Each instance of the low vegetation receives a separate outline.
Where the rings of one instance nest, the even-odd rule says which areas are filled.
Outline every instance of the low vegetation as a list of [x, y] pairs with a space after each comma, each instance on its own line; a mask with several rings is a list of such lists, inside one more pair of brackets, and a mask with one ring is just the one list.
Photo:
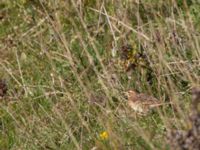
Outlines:
[[[168, 0], [164, 1], [154, 0], [126, 0], [122, 1], [74, 0], [0, 0], [0, 7], [0, 138], [0, 149], [82, 149], [86, 150], [115, 149], [143, 149], [147, 150], [164, 149], [175, 149], [169, 142], [167, 134], [173, 130], [190, 131], [191, 95], [191, 88], [200, 85], [200, 25], [200, 2], [193, 0]], [[153, 96], [163, 102], [170, 102], [172, 105], [165, 105], [144, 116], [136, 114], [127, 103], [127, 98], [123, 93], [131, 89]]]

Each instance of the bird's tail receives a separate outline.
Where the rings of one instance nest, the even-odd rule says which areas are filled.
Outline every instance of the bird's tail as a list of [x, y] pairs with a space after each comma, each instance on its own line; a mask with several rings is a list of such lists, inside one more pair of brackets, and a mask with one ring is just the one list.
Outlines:
[[164, 105], [169, 105], [173, 103], [171, 102], [164, 102], [166, 103], [153, 104], [150, 106], [151, 108], [163, 106]]

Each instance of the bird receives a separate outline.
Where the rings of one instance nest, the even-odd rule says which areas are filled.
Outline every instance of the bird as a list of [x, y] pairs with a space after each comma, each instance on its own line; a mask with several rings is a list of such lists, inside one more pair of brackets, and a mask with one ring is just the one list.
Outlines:
[[142, 115], [146, 115], [153, 109], [166, 104], [170, 104], [169, 103], [165, 103], [161, 102], [156, 98], [152, 96], [142, 93], [139, 93], [134, 90], [128, 90], [130, 91], [126, 92], [125, 93], [128, 99], [128, 105], [137, 113]]

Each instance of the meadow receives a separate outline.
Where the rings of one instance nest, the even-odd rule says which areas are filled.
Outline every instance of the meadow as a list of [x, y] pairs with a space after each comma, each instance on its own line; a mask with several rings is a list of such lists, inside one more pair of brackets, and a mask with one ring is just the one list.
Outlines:
[[[200, 2], [196, 0], [145, 0], [141, 1], [137, 0], [76, 0], [0, 0], [0, 79], [6, 83], [7, 92], [0, 97], [0, 149], [23, 150], [47, 150], [71, 150], [75, 149], [92, 150], [166, 150], [175, 149], [169, 144], [168, 134], [173, 130], [186, 130], [190, 129], [189, 116], [191, 109], [191, 87], [200, 86]], [[123, 93], [131, 89], [151, 95], [163, 102], [173, 103], [159, 108], [144, 116], [138, 115], [127, 105], [127, 98]]]

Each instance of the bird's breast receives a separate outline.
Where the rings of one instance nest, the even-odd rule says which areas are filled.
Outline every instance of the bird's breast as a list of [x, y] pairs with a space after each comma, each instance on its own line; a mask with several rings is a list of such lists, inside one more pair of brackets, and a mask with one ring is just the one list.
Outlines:
[[128, 103], [131, 108], [135, 111], [141, 113], [145, 112], [144, 111], [144, 110], [141, 104], [140, 104], [136, 102], [129, 101]]

